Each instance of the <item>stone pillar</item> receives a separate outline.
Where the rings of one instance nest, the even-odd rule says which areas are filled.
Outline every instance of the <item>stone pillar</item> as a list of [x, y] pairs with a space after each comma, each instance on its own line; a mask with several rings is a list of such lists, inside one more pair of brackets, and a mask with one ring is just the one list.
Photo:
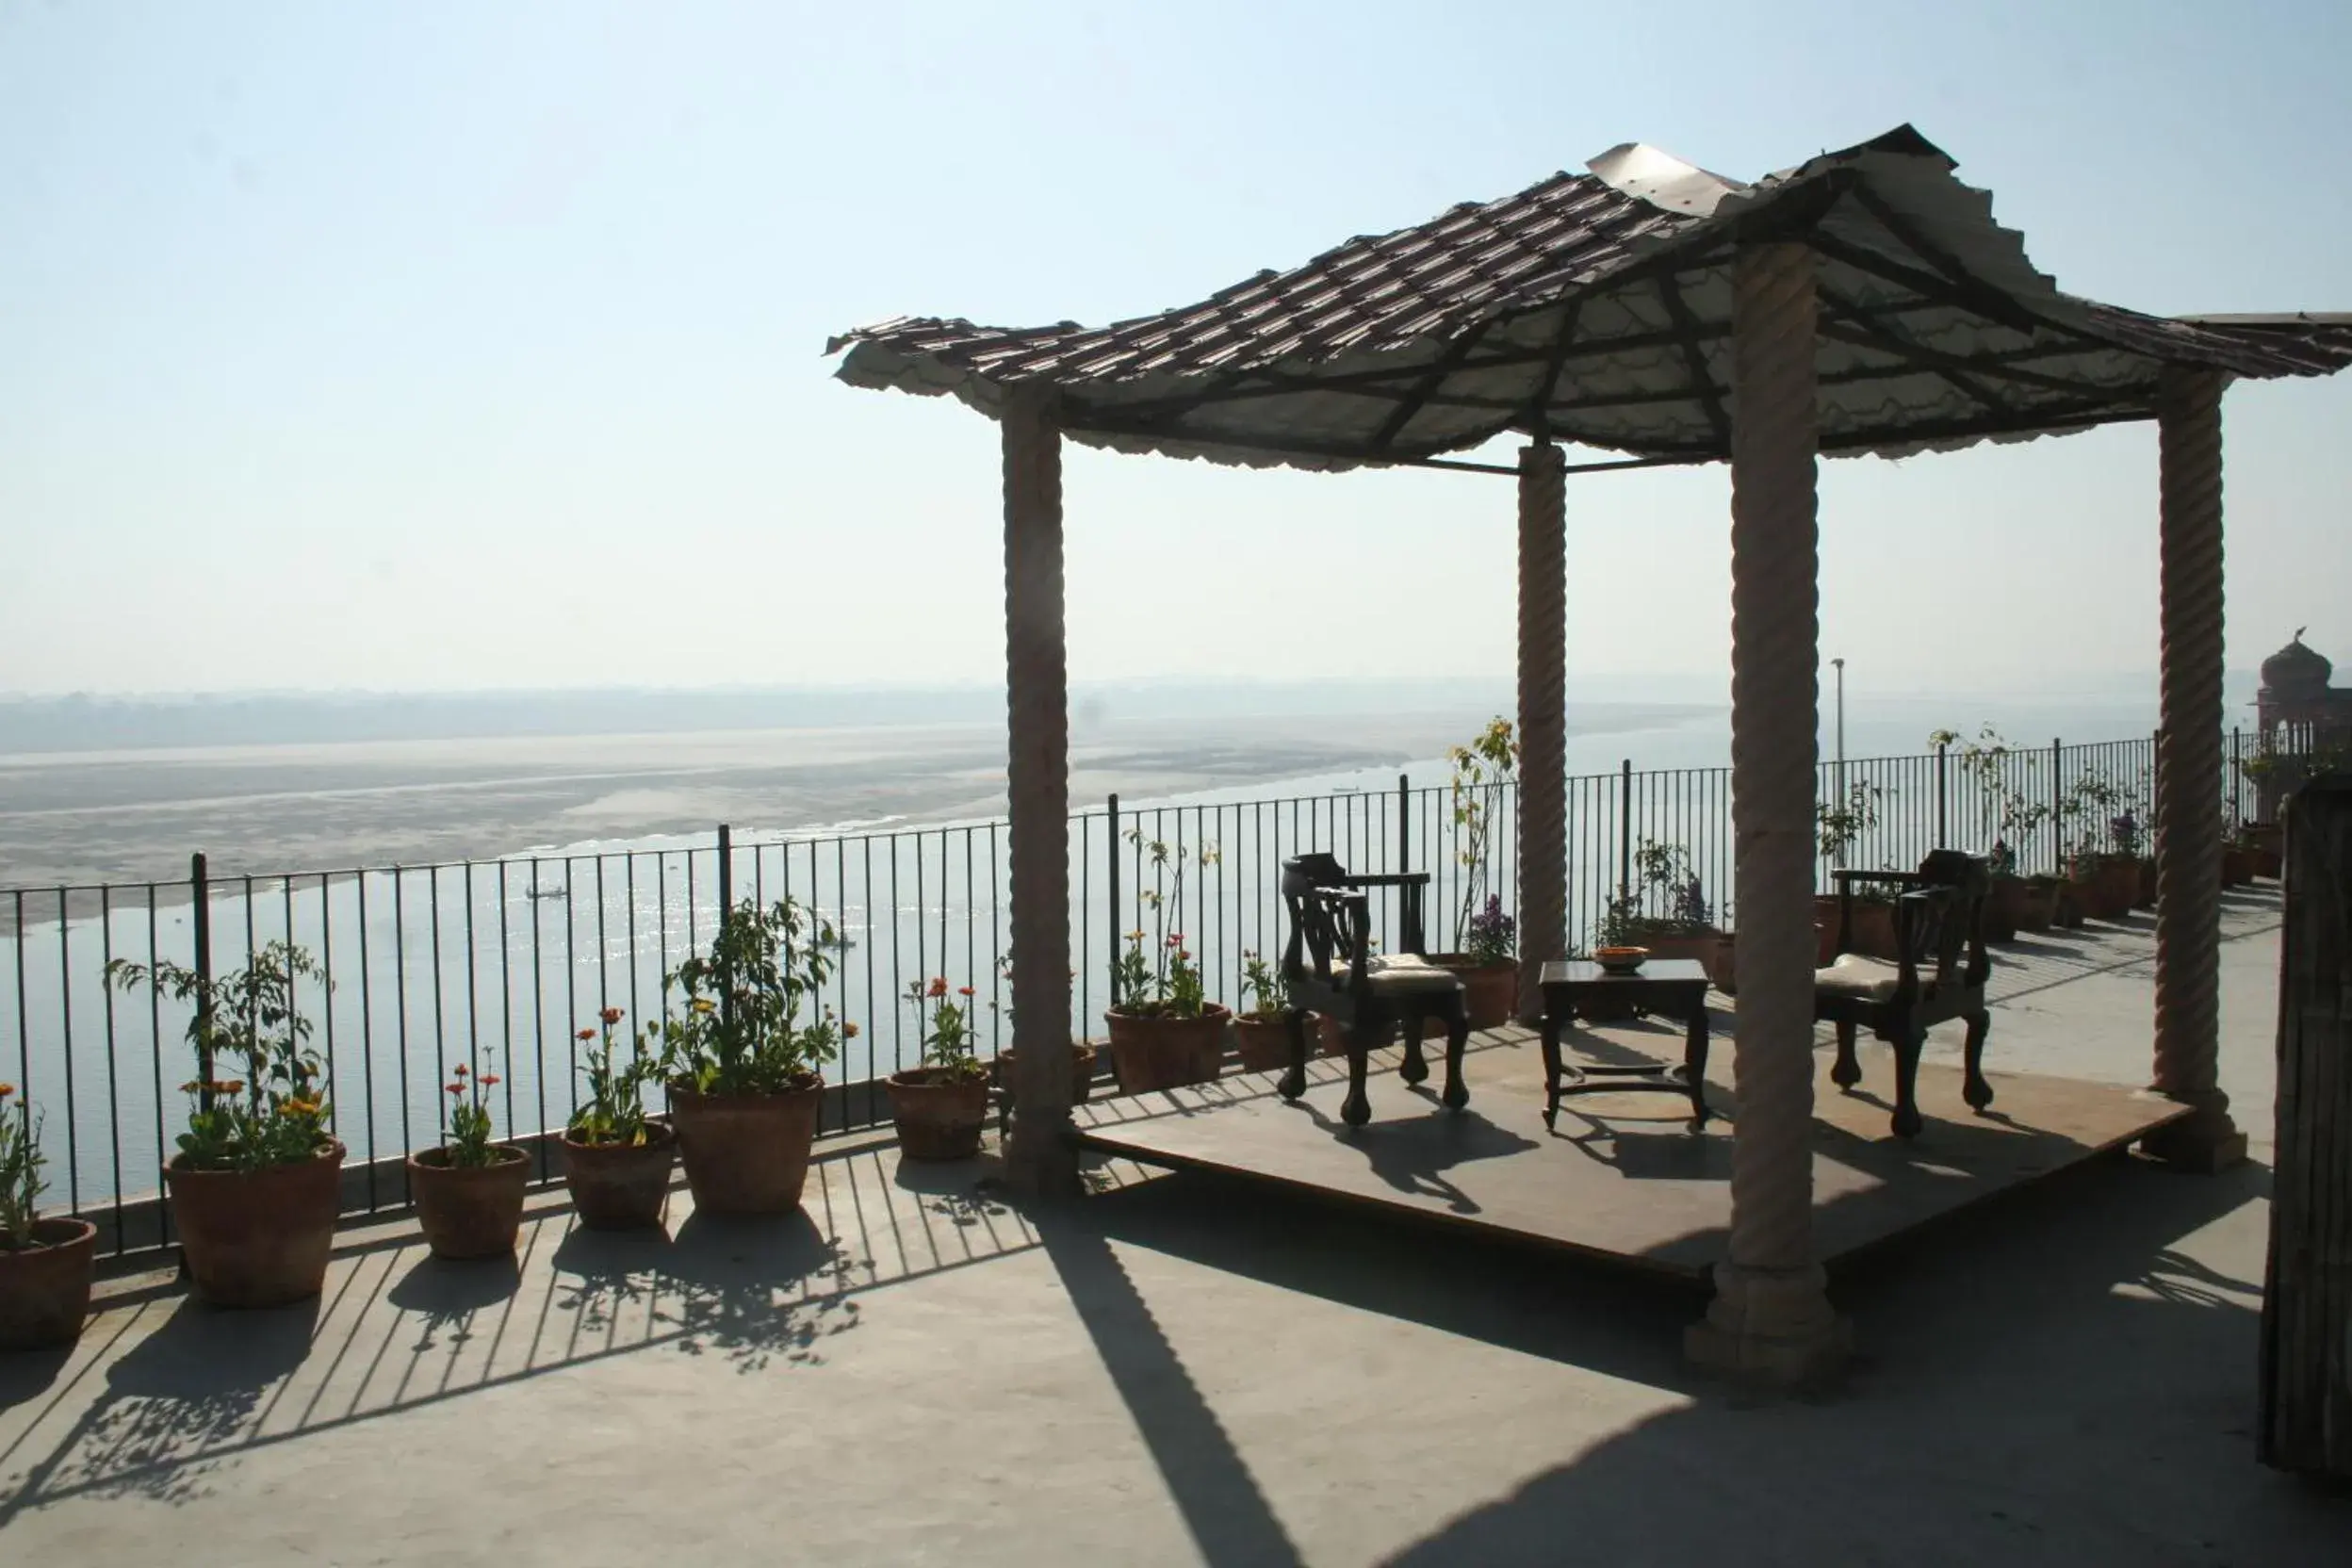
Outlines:
[[1812, 1238], [1813, 884], [1819, 670], [1815, 256], [1802, 243], [1746, 245], [1735, 262], [1732, 355], [1732, 785], [1739, 1006], [1735, 1040], [1737, 1097], [1728, 1258], [1715, 1266], [1716, 1296], [1705, 1318], [1686, 1332], [1686, 1353], [1696, 1363], [1744, 1378], [1785, 1385], [1813, 1380], [1836, 1368], [1846, 1352], [1850, 1327], [1832, 1311]]
[[2154, 1092], [2193, 1107], [2190, 1115], [2144, 1140], [2145, 1151], [2178, 1166], [2212, 1172], [2245, 1159], [2247, 1139], [2234, 1125], [2218, 1081], [2218, 960], [2222, 824], [2216, 792], [2223, 787], [2224, 644], [2221, 373], [2210, 369], [2167, 367], [2159, 389], [2161, 586], [2161, 726], [2158, 753], [2158, 903], [2156, 917]]
[[1544, 439], [1521, 449], [1518, 482], [1518, 729], [1519, 735], [1518, 870], [1519, 1017], [1531, 1021], [1542, 1013], [1538, 975], [1543, 963], [1566, 953], [1566, 810], [1564, 727], [1564, 459], [1560, 448]]
[[1012, 1038], [1016, 1051], [1011, 1127], [1005, 1155], [1008, 1180], [1016, 1190], [1038, 1196], [1076, 1191], [1076, 1158], [1071, 1131], [1068, 726], [1060, 448], [1049, 386], [1016, 387], [1002, 414], [1005, 534]]

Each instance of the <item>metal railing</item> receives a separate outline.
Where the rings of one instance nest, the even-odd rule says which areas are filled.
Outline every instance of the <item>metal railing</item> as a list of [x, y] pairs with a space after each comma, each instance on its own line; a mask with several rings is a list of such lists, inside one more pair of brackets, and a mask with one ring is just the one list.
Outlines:
[[[273, 939], [307, 947], [326, 972], [298, 991], [324, 1061], [335, 1132], [349, 1149], [346, 1201], [359, 1213], [407, 1202], [405, 1154], [437, 1143], [449, 1104], [440, 1088], [455, 1061], [495, 1063], [499, 1132], [533, 1147], [542, 1175], [581, 1090], [579, 1030], [617, 1005], [631, 1029], [665, 1017], [664, 976], [715, 931], [723, 899], [798, 899], [837, 933], [826, 1002], [860, 1030], [828, 1072], [822, 1128], [832, 1133], [888, 1121], [881, 1078], [920, 1059], [920, 1021], [904, 999], [908, 986], [938, 976], [973, 987], [983, 1050], [1008, 1043], [1009, 874], [1004, 824], [987, 822], [820, 837], [713, 835], [612, 850], [400, 866], [216, 876], [197, 856], [188, 880], [0, 890], [0, 1057], [44, 1113], [50, 1205], [95, 1221], [118, 1253], [169, 1244], [169, 1214], [155, 1197], [182, 1109], [177, 1085], [198, 1076], [183, 1005], [106, 986], [109, 961], [196, 963], [201, 941], [215, 973], [232, 972]], [[1070, 818], [1074, 1030], [1092, 1034], [1113, 998], [1111, 968], [1133, 930], [1181, 932], [1215, 999], [1237, 1003], [1246, 955], [1280, 951], [1280, 862], [1305, 849], [1328, 850], [1357, 872], [1429, 871], [1429, 943], [1456, 948], [1472, 875], [1455, 791], [1398, 777], [1394, 789], [1237, 802], [1123, 805], [1116, 798]], [[1938, 844], [1983, 851], [2001, 836], [2003, 798], [2050, 805], [2013, 849], [2023, 871], [2057, 871], [2068, 848], [2102, 831], [2071, 807], [2087, 779], [2148, 819], [2153, 740], [2011, 750], [1992, 767], [1968, 768], [1954, 751], [1821, 764], [1820, 799], [1838, 803], [1867, 785], [1876, 808], [1843, 858], [1845, 865], [1908, 867]], [[1639, 772], [1628, 760], [1617, 772], [1568, 779], [1570, 940], [1589, 944], [1615, 898], [1660, 913], [1636, 869], [1645, 841], [1682, 850], [1718, 924], [1734, 925], [1729, 775], [1725, 768]], [[1515, 789], [1483, 785], [1493, 893], [1515, 912]], [[1393, 941], [1398, 906], [1393, 891], [1375, 902], [1376, 931]], [[2234, 769], [2219, 804], [2234, 803]]]

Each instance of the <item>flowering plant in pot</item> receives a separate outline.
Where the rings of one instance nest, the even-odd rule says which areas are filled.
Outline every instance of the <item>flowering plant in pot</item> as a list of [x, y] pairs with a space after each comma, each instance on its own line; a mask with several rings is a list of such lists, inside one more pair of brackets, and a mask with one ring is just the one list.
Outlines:
[[[1183, 847], [1142, 839], [1140, 830], [1129, 830], [1128, 841], [1146, 854], [1162, 885], [1141, 890], [1137, 898], [1152, 913], [1154, 929], [1128, 931], [1128, 946], [1113, 968], [1114, 1004], [1106, 1012], [1114, 1066], [1122, 1092], [1131, 1094], [1215, 1080], [1218, 1076], [1230, 1010], [1206, 999], [1203, 975], [1181, 931], [1168, 930], [1168, 910], [1181, 906], [1184, 864]], [[1199, 852], [1202, 866], [1214, 863], [1217, 851], [1213, 844]]]
[[460, 1061], [443, 1089], [452, 1100], [440, 1146], [410, 1153], [405, 1161], [421, 1230], [433, 1255], [446, 1259], [460, 1260], [504, 1256], [514, 1251], [530, 1167], [529, 1157], [521, 1149], [494, 1141], [489, 1092], [502, 1081], [498, 1075]]
[[[1292, 1003], [1290, 987], [1276, 967], [1252, 951], [1243, 952], [1242, 994], [1250, 1005], [1234, 1016], [1233, 1028], [1240, 1067], [1246, 1071], [1267, 1071], [1284, 1070], [1290, 1061]], [[1305, 1024], [1312, 1030], [1316, 1024], [1311, 1014]]]
[[[125, 991], [143, 985], [194, 1009], [186, 1036], [194, 1049], [201, 1075], [181, 1086], [191, 1102], [187, 1125], [163, 1173], [188, 1270], [198, 1295], [218, 1306], [275, 1306], [318, 1295], [323, 1284], [340, 1202], [340, 1168], [345, 1151], [330, 1131], [330, 1109], [318, 1082], [323, 1063], [306, 1045], [312, 1026], [296, 1001], [296, 983], [306, 976], [327, 988], [324, 972], [304, 949], [279, 940], [253, 954], [244, 969], [216, 979], [167, 962], [147, 967], [118, 959], [106, 966], [107, 980]], [[223, 1056], [243, 1063], [244, 1078], [216, 1078]]]
[[[1871, 954], [1893, 947], [1892, 905], [1885, 900], [1883, 890], [1867, 882], [1856, 885], [1853, 892], [1855, 931], [1844, 934], [1839, 927], [1848, 906], [1838, 891], [1815, 894], [1817, 964], [1826, 965], [1836, 957], [1842, 938], [1857, 953]], [[1883, 803], [1888, 792], [1871, 780], [1851, 782], [1844, 799], [1816, 802], [1816, 845], [1818, 858], [1824, 867], [1840, 869], [1860, 839], [1878, 825]]]
[[977, 1058], [974, 988], [968, 985], [952, 989], [946, 977], [934, 977], [928, 982], [911, 982], [906, 1001], [915, 1009], [920, 1026], [921, 1060], [919, 1066], [890, 1074], [885, 1081], [902, 1150], [906, 1158], [921, 1160], [966, 1159], [977, 1153], [988, 1103], [988, 1069]]
[[1454, 950], [1428, 955], [1429, 963], [1455, 972], [1463, 981], [1465, 1006], [1472, 1028], [1494, 1028], [1509, 1021], [1516, 998], [1515, 923], [1502, 911], [1499, 897], [1492, 890], [1494, 834], [1502, 790], [1513, 780], [1520, 754], [1512, 722], [1498, 715], [1465, 746], [1452, 747], [1447, 756], [1453, 771], [1449, 795], [1461, 870], [1453, 925]]
[[0, 1351], [71, 1344], [79, 1334], [87, 1314], [94, 1266], [95, 1226], [77, 1218], [41, 1218], [36, 1206], [45, 1187], [41, 1172], [45, 1161], [39, 1145], [41, 1124], [13, 1085], [0, 1081]]
[[580, 1043], [596, 1045], [582, 1070], [590, 1092], [567, 1123], [562, 1137], [566, 1184], [580, 1222], [592, 1230], [647, 1228], [660, 1224], [677, 1152], [677, 1135], [666, 1123], [646, 1116], [643, 1091], [661, 1075], [660, 1029], [648, 1024], [625, 1061], [617, 1058], [615, 1031], [624, 1014], [619, 1007], [605, 1007], [599, 1015], [600, 1024], [577, 1031]]
[[[1992, 841], [1988, 855], [1990, 882], [1985, 910], [1986, 933], [1989, 939], [2009, 940], [2019, 931], [2049, 930], [2056, 914], [2056, 883], [2024, 876], [2014, 845], [2030, 842], [2050, 815], [2050, 806], [2024, 785], [2020, 772], [2029, 776], [2039, 767], [2040, 755], [2017, 754], [1992, 727], [1985, 726], [1976, 739], [1963, 743], [1958, 760], [1968, 796], [1975, 802], [1981, 837]], [[1954, 730], [1938, 730], [1928, 738], [1939, 752], [1960, 739]]]
[[[2137, 821], [2129, 808], [2129, 793], [2115, 781], [2086, 774], [2077, 779], [2061, 804], [2061, 825], [2071, 825], [2075, 843], [2067, 858], [2068, 890], [2085, 916], [2109, 921], [2128, 913], [2138, 895], [2139, 871], [2136, 850]], [[2127, 845], [2115, 842], [2116, 825], [2123, 824], [2132, 841]]]
[[697, 1208], [717, 1214], [773, 1215], [796, 1209], [804, 1188], [824, 1086], [820, 1070], [857, 1031], [822, 1003], [822, 989], [832, 972], [833, 930], [789, 897], [763, 911], [749, 900], [726, 912], [708, 954], [688, 958], [664, 980], [665, 993], [678, 992], [685, 1005], [663, 1025], [663, 1064], [683, 1165]]

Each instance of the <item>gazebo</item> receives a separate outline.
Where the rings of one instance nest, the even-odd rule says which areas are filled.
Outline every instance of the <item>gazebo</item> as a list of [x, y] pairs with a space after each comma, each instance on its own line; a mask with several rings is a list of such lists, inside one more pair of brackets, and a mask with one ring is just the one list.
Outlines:
[[[1729, 1252], [1714, 1268], [1715, 1299], [1686, 1343], [1700, 1363], [1783, 1381], [1808, 1377], [1842, 1356], [1847, 1328], [1832, 1308], [1812, 1240], [1813, 885], [1819, 645], [1816, 462], [1821, 453], [1900, 455], [2152, 419], [2160, 428], [2162, 632], [2158, 943], [2152, 1089], [2187, 1108], [2150, 1140], [2150, 1152], [2187, 1168], [2216, 1170], [2245, 1153], [2216, 1076], [2220, 825], [2210, 792], [2223, 767], [2222, 393], [2231, 379], [2328, 374], [2352, 361], [2352, 316], [2153, 317], [2061, 293], [1941, 151], [1909, 127], [1745, 185], [1630, 143], [1520, 192], [1383, 236], [1357, 237], [1286, 272], [1263, 272], [1194, 306], [1102, 327], [988, 328], [956, 319], [893, 318], [836, 338], [840, 378], [858, 386], [955, 396], [1001, 422], [1004, 493], [1014, 1036], [1019, 1052], [1008, 1174], [1033, 1193], [1075, 1186], [1070, 1118], [1067, 722], [1059, 443], [1315, 470], [1410, 464], [1517, 478], [1522, 1013], [1534, 1012], [1536, 970], [1565, 946], [1564, 484], [1570, 472], [1728, 461], [1732, 479], [1732, 771], [1739, 1005]], [[1448, 457], [1509, 433], [1526, 437], [1514, 468]], [[1625, 455], [1569, 466], [1560, 443]]]

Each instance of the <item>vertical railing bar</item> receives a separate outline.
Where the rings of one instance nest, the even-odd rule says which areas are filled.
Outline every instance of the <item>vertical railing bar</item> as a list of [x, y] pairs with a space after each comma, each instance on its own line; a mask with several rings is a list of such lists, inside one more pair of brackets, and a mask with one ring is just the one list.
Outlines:
[[376, 1183], [376, 1119], [372, 1047], [372, 990], [368, 931], [367, 877], [364, 870], [356, 877], [361, 1004], [360, 1011], [363, 1082], [362, 1096], [367, 1126], [367, 1151], [363, 1165], [368, 1208], [371, 1213], [377, 1208]]
[[[541, 858], [535, 855], [529, 860], [530, 887], [527, 900], [531, 906], [533, 1022], [535, 1124], [544, 1134], [548, 1128], [546, 1076], [547, 1069], [546, 1011], [542, 905]], [[549, 1177], [551, 1154], [547, 1138], [538, 1139], [538, 1176], [543, 1182]], [[564, 1025], [567, 1037], [574, 1027], [567, 1010]], [[568, 912], [569, 888], [567, 879], [563, 901]]]
[[[429, 882], [428, 901], [433, 1037], [435, 1053], [434, 1076], [437, 1081], [449, 1073], [452, 1064], [449, 1061], [445, 1025], [443, 961], [441, 943], [441, 925], [438, 903], [438, 876], [441, 866], [436, 864], [427, 868]], [[436, 1109], [436, 1132], [445, 1137], [448, 1126], [448, 1096], [437, 1094], [433, 1097]]]
[[[393, 869], [394, 912], [394, 968], [397, 1043], [396, 1065], [400, 1088], [400, 1149], [403, 1155], [414, 1150], [412, 1126], [407, 1021], [404, 894], [405, 870], [397, 865]], [[402, 1205], [413, 1200], [404, 1159], [401, 1170]]]

